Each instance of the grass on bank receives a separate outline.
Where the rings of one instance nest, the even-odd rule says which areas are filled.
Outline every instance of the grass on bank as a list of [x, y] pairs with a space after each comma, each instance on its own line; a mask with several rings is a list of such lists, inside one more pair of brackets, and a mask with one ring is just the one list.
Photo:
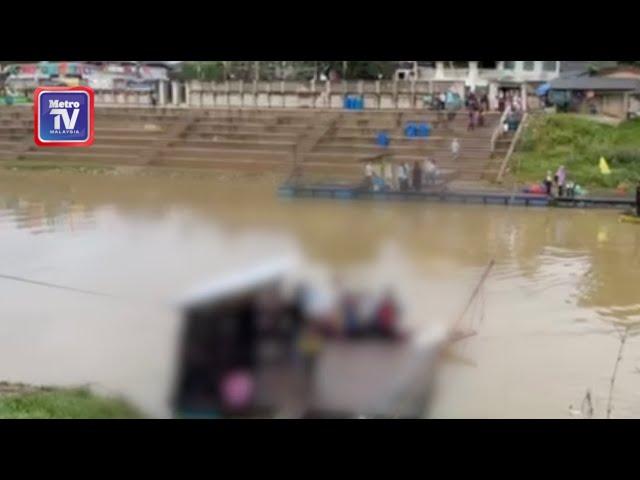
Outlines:
[[122, 399], [118, 398], [103, 397], [92, 393], [86, 388], [63, 388], [33, 387], [22, 385], [0, 383], [0, 418], [5, 419], [128, 419], [143, 418], [144, 416], [140, 411]]
[[[568, 178], [583, 186], [590, 187], [616, 188], [622, 184], [631, 185], [640, 179], [640, 119], [625, 121], [616, 126], [601, 123], [569, 114], [555, 114], [551, 115], [538, 115], [531, 117], [522, 138], [518, 149], [511, 160], [513, 171], [519, 182], [541, 182], [549, 169], [553, 175], [561, 164], [567, 168]], [[599, 160], [602, 155], [606, 159], [611, 170], [611, 175], [601, 175], [599, 168]]]

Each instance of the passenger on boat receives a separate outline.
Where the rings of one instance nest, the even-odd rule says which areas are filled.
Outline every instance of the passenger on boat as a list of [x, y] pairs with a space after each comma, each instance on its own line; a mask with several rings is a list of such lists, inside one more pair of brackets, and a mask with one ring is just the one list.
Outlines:
[[358, 298], [353, 292], [347, 291], [342, 296], [340, 304], [343, 323], [343, 331], [346, 337], [353, 338], [359, 336], [361, 332], [359, 315]]
[[374, 326], [376, 333], [384, 337], [391, 338], [396, 337], [399, 333], [398, 329], [399, 319], [399, 309], [398, 304], [391, 290], [387, 289], [379, 302], [375, 312], [375, 321]]
[[415, 160], [412, 172], [413, 186], [414, 191], [421, 191], [422, 187], [423, 172], [419, 161]]

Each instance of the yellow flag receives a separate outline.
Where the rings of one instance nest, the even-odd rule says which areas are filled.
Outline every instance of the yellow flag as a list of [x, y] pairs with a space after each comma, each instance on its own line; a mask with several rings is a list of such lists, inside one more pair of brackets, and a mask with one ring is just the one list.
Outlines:
[[604, 175], [609, 175], [611, 172], [607, 162], [605, 158], [601, 157], [599, 161], [599, 166], [600, 172]]
[[597, 239], [599, 243], [603, 243], [607, 241], [608, 239], [607, 231], [605, 230], [599, 230], [597, 235]]

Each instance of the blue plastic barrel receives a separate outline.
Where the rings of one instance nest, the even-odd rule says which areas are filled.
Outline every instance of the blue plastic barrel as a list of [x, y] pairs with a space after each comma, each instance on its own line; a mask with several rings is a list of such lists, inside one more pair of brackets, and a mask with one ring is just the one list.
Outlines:
[[390, 143], [390, 139], [388, 134], [386, 133], [388, 132], [379, 132], [376, 138], [376, 142], [379, 146], [384, 147], [388, 147]]
[[416, 131], [416, 125], [413, 123], [407, 123], [404, 130], [405, 132], [405, 136], [410, 137], [415, 137], [417, 132]]
[[431, 128], [429, 124], [425, 123], [420, 123], [417, 128], [417, 136], [422, 137], [429, 137]]

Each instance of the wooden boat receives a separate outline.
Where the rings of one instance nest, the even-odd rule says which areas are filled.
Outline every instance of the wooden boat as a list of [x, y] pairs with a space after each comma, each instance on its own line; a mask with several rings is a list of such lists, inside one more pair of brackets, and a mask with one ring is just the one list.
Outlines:
[[[280, 417], [293, 418], [316, 417], [395, 417], [413, 418], [423, 416], [433, 388], [433, 382], [443, 350], [449, 343], [473, 334], [461, 330], [458, 324], [450, 329], [431, 324], [401, 339], [391, 339], [369, 336], [357, 339], [322, 337], [318, 351], [311, 362], [299, 352], [296, 339], [301, 335], [290, 335], [290, 330], [282, 325], [291, 325], [291, 319], [284, 314], [286, 307], [276, 318], [284, 320], [263, 336], [255, 335], [255, 311], [251, 307], [264, 292], [276, 292], [284, 277], [290, 274], [290, 264], [277, 262], [264, 264], [219, 281], [211, 282], [195, 289], [180, 301], [184, 314], [184, 325], [173, 406], [176, 416], [217, 417]], [[221, 400], [220, 387], [226, 371], [249, 370], [254, 391], [250, 403], [239, 409], [231, 409]]]

